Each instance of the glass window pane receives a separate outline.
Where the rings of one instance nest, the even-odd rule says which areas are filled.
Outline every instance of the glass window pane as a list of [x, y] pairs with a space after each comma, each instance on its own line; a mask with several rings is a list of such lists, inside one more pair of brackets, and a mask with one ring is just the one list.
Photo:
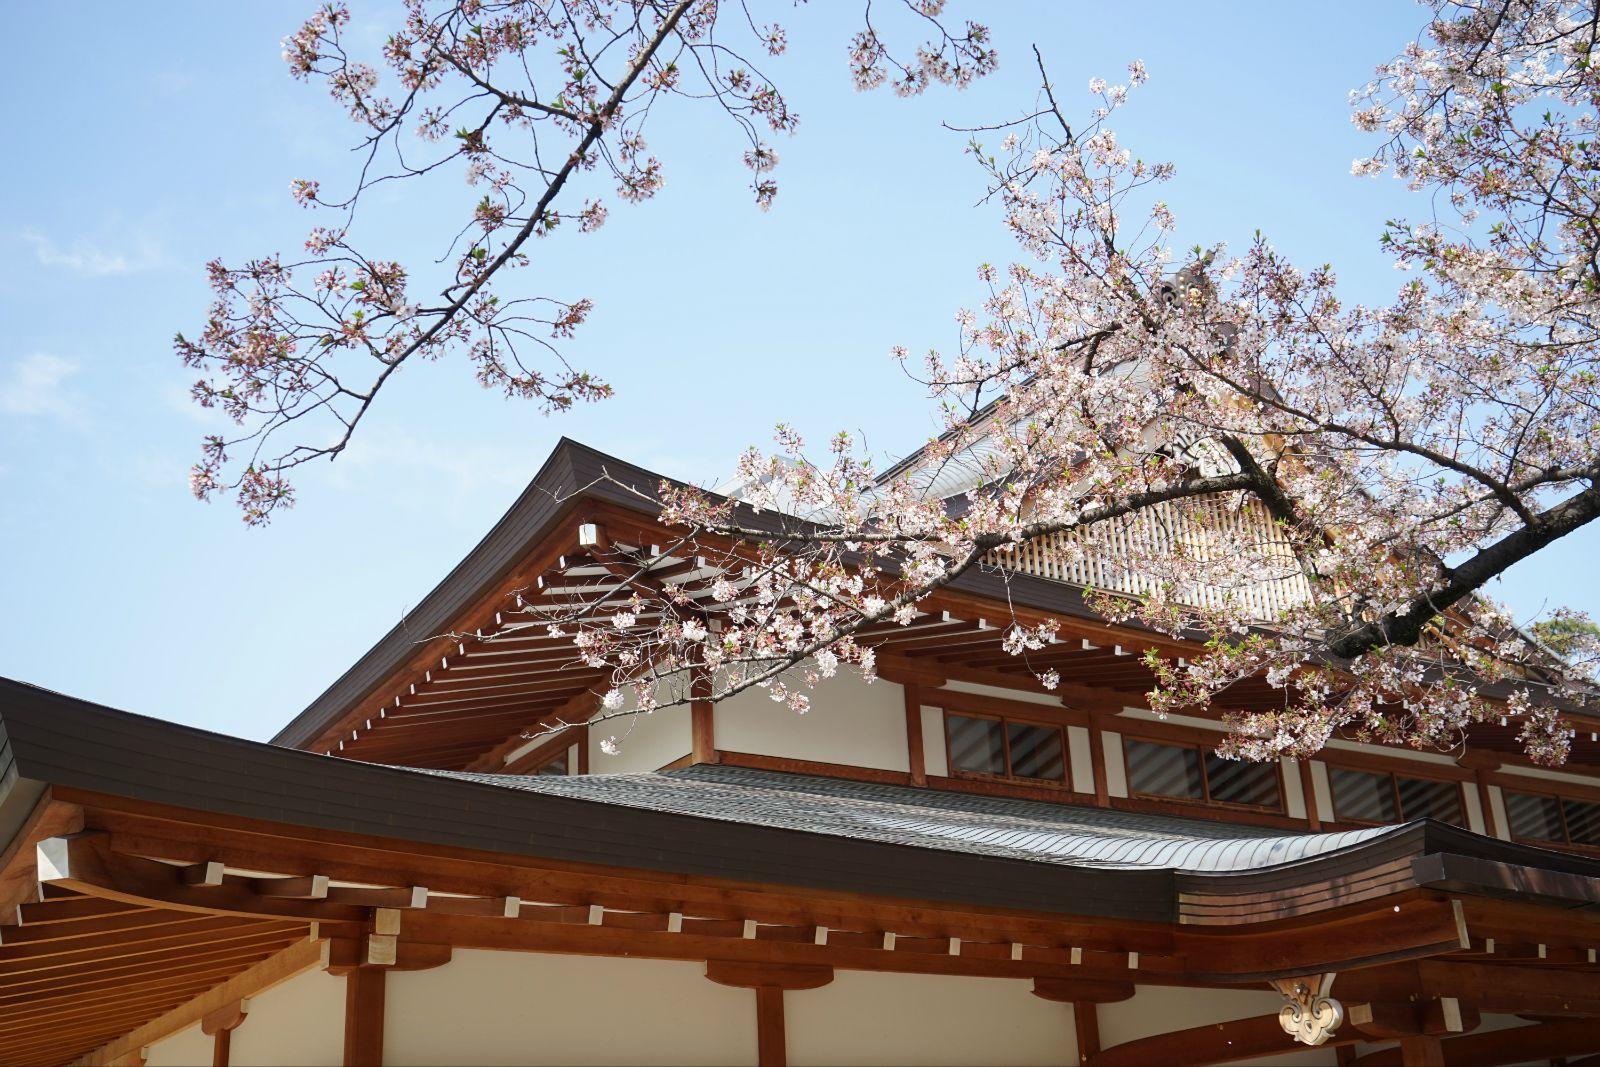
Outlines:
[[1011, 772], [1014, 776], [1065, 782], [1065, 763], [1062, 734], [1059, 728], [1022, 723], [1008, 722], [1007, 727], [1010, 748]]
[[955, 714], [948, 714], [949, 755], [951, 767], [966, 772], [1000, 776], [1005, 775], [1004, 734], [999, 720], [973, 718]]
[[538, 775], [567, 775], [567, 752], [563, 751], [562, 753], [538, 767], [534, 773]]
[[1600, 846], [1600, 803], [1564, 799], [1563, 803], [1566, 817], [1566, 827], [1571, 843], [1583, 845]]
[[1336, 816], [1341, 820], [1348, 820], [1390, 823], [1400, 821], [1395, 806], [1391, 775], [1329, 767], [1329, 774]]
[[1402, 819], [1409, 820], [1428, 818], [1457, 825], [1465, 825], [1462, 809], [1460, 784], [1454, 782], [1404, 777], [1397, 777]]
[[1194, 749], [1130, 739], [1124, 745], [1130, 790], [1137, 794], [1194, 799], [1204, 799], [1199, 752]]
[[1503, 797], [1513, 837], [1552, 842], [1564, 842], [1560, 812], [1560, 801], [1555, 796], [1522, 794], [1506, 792]]
[[1275, 762], [1255, 762], [1226, 759], [1209, 751], [1204, 759], [1210, 798], [1214, 802], [1276, 809], [1281, 806], [1279, 787], [1279, 765]]

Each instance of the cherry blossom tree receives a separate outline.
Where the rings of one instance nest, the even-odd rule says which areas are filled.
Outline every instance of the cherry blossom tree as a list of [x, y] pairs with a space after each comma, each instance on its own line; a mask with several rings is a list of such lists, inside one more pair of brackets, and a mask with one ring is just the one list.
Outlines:
[[[594, 374], [568, 365], [558, 347], [592, 311], [591, 300], [574, 295], [532, 295], [514, 288], [515, 273], [538, 259], [539, 241], [562, 229], [593, 232], [607, 220], [607, 195], [630, 203], [651, 199], [667, 181], [664, 164], [649, 150], [645, 130], [657, 110], [690, 106], [721, 115], [743, 139], [754, 200], [766, 209], [777, 195], [775, 137], [793, 132], [799, 119], [764, 67], [787, 48], [785, 29], [762, 12], [762, 0], [407, 0], [378, 57], [362, 58], [351, 49], [351, 15], [343, 0], [332, 0], [283, 41], [284, 57], [294, 77], [324, 86], [360, 130], [359, 170], [346, 189], [335, 194], [313, 179], [295, 179], [291, 195], [318, 216], [301, 253], [266, 255], [232, 267], [216, 260], [207, 266], [214, 298], [202, 331], [174, 342], [182, 362], [201, 372], [192, 397], [231, 416], [238, 431], [206, 438], [190, 484], [201, 499], [232, 491], [249, 523], [261, 524], [294, 501], [291, 473], [306, 462], [339, 456], [392, 375], [411, 362], [457, 356], [468, 359], [482, 385], [555, 411], [610, 395], [611, 387]], [[997, 64], [985, 27], [968, 21], [951, 30], [940, 20], [945, 0], [903, 0], [878, 7], [864, 0], [864, 22], [846, 49], [849, 72], [859, 89], [888, 85], [904, 96], [937, 84], [965, 85]], [[457, 170], [482, 196], [443, 235], [438, 263], [401, 263], [383, 253], [381, 236], [363, 232], [361, 208], [378, 190]], [[900, 35], [921, 43], [902, 61], [888, 44]]]
[[[1562, 763], [1574, 732], [1561, 711], [1590, 702], [1597, 643], [1583, 621], [1564, 614], [1565, 658], [1553, 654], [1481, 593], [1488, 581], [1600, 516], [1600, 302], [1600, 151], [1596, 147], [1596, 4], [1541, 0], [1431, 0], [1427, 29], [1353, 96], [1354, 122], [1375, 137], [1355, 175], [1395, 174], [1417, 192], [1425, 217], [1381, 227], [1401, 279], [1392, 300], [1377, 307], [1348, 302], [1330, 266], [1297, 267], [1260, 235], [1245, 249], [1174, 249], [1172, 213], [1158, 195], [1174, 168], [1142, 158], [1119, 140], [1111, 120], [1147, 76], [1137, 62], [1118, 85], [1095, 79], [1082, 115], [1046, 76], [1037, 109], [1019, 120], [973, 131], [969, 149], [1023, 254], [1008, 268], [981, 267], [982, 305], [958, 314], [959, 345], [907, 366], [942, 408], [945, 432], [907, 463], [881, 474], [844, 434], [819, 458], [783, 429], [776, 453], [743, 456], [734, 499], [668, 484], [658, 493], [676, 557], [697, 556], [716, 574], [698, 583], [654, 581], [654, 559], [613, 548], [616, 582], [606, 595], [524, 608], [612, 678], [598, 720], [759, 686], [800, 712], [809, 686], [846, 665], [874, 676], [873, 633], [912, 622], [928, 596], [976, 567], [1012, 574], [1025, 547], [1043, 544], [1067, 565], [1100, 553], [1114, 531], [1122, 580], [1090, 590], [1090, 603], [1105, 619], [1191, 639], [1200, 652], [1181, 661], [1150, 651], [1155, 712], [1211, 706], [1239, 679], [1263, 676], [1284, 698], [1274, 712], [1231, 712], [1226, 754], [1253, 759], [1311, 755], [1335, 732], [1449, 750], [1485, 718], [1514, 720], [1531, 759]], [[1051, 626], [1016, 620], [1005, 647], [1024, 661], [1052, 639]]]

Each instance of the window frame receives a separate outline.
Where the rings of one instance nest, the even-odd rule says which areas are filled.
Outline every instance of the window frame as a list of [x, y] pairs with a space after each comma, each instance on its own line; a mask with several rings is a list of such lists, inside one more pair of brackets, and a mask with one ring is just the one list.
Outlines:
[[[1403, 769], [1359, 763], [1322, 759], [1327, 769], [1329, 800], [1335, 822], [1344, 825], [1365, 827], [1395, 825], [1409, 821], [1401, 797], [1398, 781], [1399, 777], [1428, 782], [1443, 782], [1456, 789], [1460, 821], [1446, 824], [1470, 830], [1469, 808], [1465, 794], [1465, 780], [1458, 776], [1422, 773], [1417, 773], [1409, 767]], [[1388, 777], [1392, 802], [1397, 816], [1397, 822], [1393, 824], [1370, 820], [1346, 817], [1340, 812], [1334, 771], [1342, 771]]]
[[[1206, 756], [1214, 753], [1215, 746], [1199, 741], [1176, 740], [1169, 737], [1123, 732], [1121, 751], [1123, 766], [1123, 777], [1130, 798], [1145, 801], [1172, 803], [1194, 807], [1200, 806], [1230, 811], [1280, 815], [1287, 815], [1287, 793], [1282, 764], [1279, 760], [1272, 763], [1277, 796], [1276, 804], [1272, 806], [1257, 805], [1213, 799]], [[1198, 757], [1202, 794], [1201, 798], [1140, 792], [1135, 790], [1129, 765], [1127, 744], [1132, 741], [1194, 751]]]
[[[1548, 788], [1541, 788], [1545, 783], [1531, 788], [1525, 787], [1520, 782], [1515, 786], [1499, 784], [1501, 791], [1501, 806], [1506, 815], [1504, 829], [1510, 840], [1537, 845], [1592, 854], [1600, 853], [1600, 845], [1580, 843], [1572, 840], [1567, 811], [1567, 802], [1600, 805], [1600, 798], [1576, 792], [1564, 792], [1552, 782]], [[1555, 801], [1563, 837], [1560, 841], [1519, 835], [1513, 830], [1509, 798], [1514, 794], [1525, 796], [1549, 798]]]
[[[947, 769], [950, 777], [982, 782], [1002, 782], [1069, 791], [1073, 790], [1071, 752], [1066, 726], [1059, 723], [997, 713], [970, 711], [946, 706], [941, 708]], [[956, 767], [952, 753], [950, 719], [952, 715], [970, 719], [998, 722], [1000, 726], [1003, 760], [1007, 774], [995, 775]], [[1055, 731], [1060, 742], [1063, 772], [1061, 780], [1016, 775], [1013, 771], [1010, 731], [1010, 724], [1027, 726]]]

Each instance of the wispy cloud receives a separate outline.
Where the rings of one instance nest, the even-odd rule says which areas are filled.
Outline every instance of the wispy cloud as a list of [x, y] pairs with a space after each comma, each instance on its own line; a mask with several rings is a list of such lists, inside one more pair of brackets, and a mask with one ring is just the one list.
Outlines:
[[50, 417], [71, 421], [81, 416], [81, 405], [77, 395], [67, 382], [78, 371], [78, 365], [71, 360], [45, 353], [34, 353], [0, 366], [0, 414], [15, 416]]
[[166, 264], [166, 257], [155, 241], [148, 237], [138, 237], [132, 240], [128, 249], [106, 248], [82, 239], [64, 245], [45, 235], [34, 231], [23, 231], [20, 237], [32, 247], [36, 259], [43, 266], [63, 269], [85, 276], [105, 276], [126, 274], [160, 268]]

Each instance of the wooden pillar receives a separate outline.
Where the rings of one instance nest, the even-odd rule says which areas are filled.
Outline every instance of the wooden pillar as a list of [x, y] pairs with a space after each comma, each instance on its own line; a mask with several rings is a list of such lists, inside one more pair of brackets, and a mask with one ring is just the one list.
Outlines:
[[1315, 780], [1311, 760], [1296, 760], [1300, 775], [1309, 828], [1313, 831], [1320, 831], [1322, 827], [1315, 786]]
[[758, 1058], [759, 1067], [783, 1067], [786, 1063], [786, 1039], [783, 996], [785, 990], [800, 990], [817, 988], [832, 981], [833, 969], [828, 966], [762, 963], [712, 960], [707, 962], [706, 978], [723, 985], [753, 989], [756, 995]]
[[1081, 1067], [1086, 1067], [1100, 1051], [1097, 1010], [1096, 1002], [1091, 1001], [1073, 1003], [1079, 1063]]
[[1479, 797], [1486, 836], [1499, 837], [1504, 833], [1509, 838], [1509, 831], [1501, 827], [1492, 802], [1489, 788], [1488, 771], [1479, 768], [1475, 773], [1475, 782]]
[[1401, 1037], [1402, 1062], [1405, 1067], [1444, 1067], [1444, 1058], [1440, 1040], [1437, 1036], [1424, 1034]]
[[1108, 785], [1104, 737], [1104, 717], [1100, 712], [1089, 711], [1090, 754], [1094, 781], [1095, 804], [1100, 807], [1109, 807]]
[[782, 987], [758, 986], [755, 990], [757, 1009], [758, 1067], [786, 1067], [786, 1038]]
[[709, 672], [698, 663], [692, 668], [691, 695], [694, 699], [691, 704], [691, 759], [694, 764], [713, 764], [719, 762], [719, 754], [716, 748], [714, 722], [714, 703], [708, 699], [712, 693], [712, 679]]
[[1129, 999], [1135, 995], [1135, 986], [1130, 982], [1119, 982], [1100, 979], [1078, 979], [1047, 977], [1034, 978], [1032, 993], [1043, 999], [1072, 1005], [1080, 1067], [1088, 1064], [1101, 1053], [1098, 1025], [1097, 1004], [1102, 1003], [1115, 1003]]
[[908, 756], [911, 783], [915, 786], [925, 786], [927, 782], [925, 754], [921, 712], [921, 686], [906, 683], [903, 687]]
[[1506, 829], [1500, 826], [1492, 804], [1489, 789], [1489, 775], [1501, 767], [1501, 759], [1497, 754], [1477, 749], [1472, 749], [1461, 754], [1456, 761], [1458, 765], [1472, 771], [1483, 819], [1485, 833], [1489, 836], [1498, 837]]
[[202, 1033], [213, 1036], [213, 1067], [228, 1067], [230, 1060], [231, 1032], [244, 1021], [248, 1008], [247, 1000], [240, 1000], [208, 1013], [202, 1018], [201, 1025]]
[[381, 1067], [383, 1060], [383, 1031], [386, 970], [381, 967], [357, 966], [349, 971], [346, 980], [344, 1051], [343, 1064], [347, 1067]]

